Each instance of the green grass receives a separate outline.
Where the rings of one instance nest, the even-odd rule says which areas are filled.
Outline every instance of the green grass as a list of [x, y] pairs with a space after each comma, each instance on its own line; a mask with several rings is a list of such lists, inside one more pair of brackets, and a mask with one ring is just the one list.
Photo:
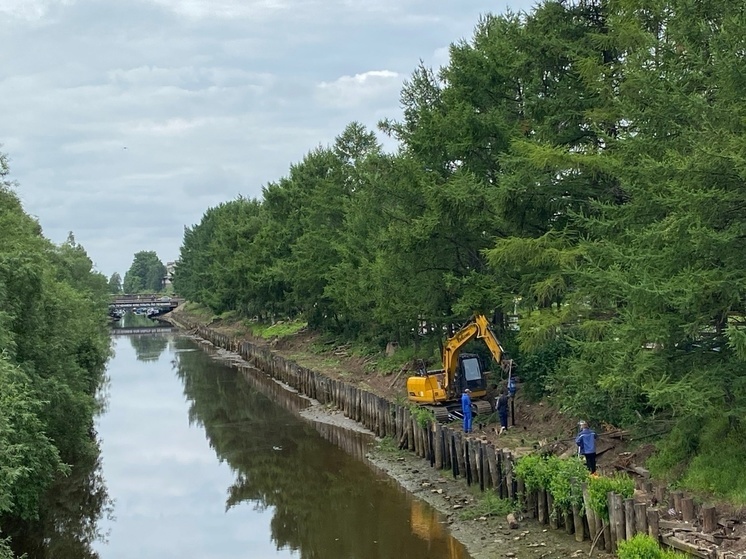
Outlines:
[[392, 355], [386, 356], [383, 352], [379, 352], [378, 356], [372, 364], [373, 368], [384, 375], [388, 375], [396, 373], [403, 367], [420, 359], [426, 360], [428, 356], [432, 359], [432, 351], [426, 357], [421, 350], [413, 347], [399, 347]]
[[746, 505], [746, 478], [741, 474], [743, 465], [746, 460], [746, 445], [740, 432], [731, 428], [726, 417], [718, 417], [703, 421], [694, 419], [688, 422], [682, 422], [658, 443], [658, 452], [648, 460], [647, 465], [654, 477], [668, 481], [671, 485], [681, 489], [711, 495], [736, 505]]
[[245, 324], [251, 331], [253, 335], [266, 339], [282, 338], [296, 334], [307, 327], [307, 322], [300, 320], [289, 320], [285, 321], [279, 321], [274, 324], [263, 324], [247, 321]]
[[390, 436], [386, 436], [379, 441], [377, 445], [377, 449], [381, 452], [388, 455], [392, 455], [397, 457], [402, 456], [409, 454], [408, 451], [399, 449], [397, 443], [394, 438]]
[[478, 496], [478, 500], [476, 504], [460, 513], [461, 520], [472, 520], [477, 518], [495, 516], [493, 517], [505, 516], [516, 511], [516, 504], [507, 499], [501, 499], [498, 495], [491, 491], [487, 491]]
[[209, 320], [213, 318], [214, 314], [211, 309], [203, 305], [190, 301], [188, 301], [183, 304], [182, 310], [200, 319]]
[[238, 317], [239, 313], [235, 310], [230, 310], [224, 312], [218, 316], [219, 319], [227, 321], [232, 320]]
[[411, 415], [422, 428], [425, 428], [435, 421], [435, 416], [431, 411], [416, 404], [409, 405]]

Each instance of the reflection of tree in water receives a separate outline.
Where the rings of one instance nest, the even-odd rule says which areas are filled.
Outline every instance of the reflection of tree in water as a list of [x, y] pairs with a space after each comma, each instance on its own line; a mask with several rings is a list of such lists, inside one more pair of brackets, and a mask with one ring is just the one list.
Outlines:
[[4, 525], [4, 535], [11, 535], [14, 549], [27, 553], [28, 559], [98, 559], [98, 553], [92, 549], [92, 544], [103, 539], [104, 535], [99, 532], [97, 524], [104, 514], [111, 514], [112, 507], [101, 472], [100, 457], [97, 452], [95, 457], [86, 458], [73, 468], [69, 476], [60, 478], [48, 492], [40, 511], [39, 519], [26, 523], [23, 528]]
[[170, 336], [167, 334], [134, 334], [127, 336], [130, 340], [131, 345], [135, 349], [137, 361], [157, 361], [168, 346]]
[[127, 312], [120, 321], [121, 327], [129, 328], [138, 327], [155, 327], [159, 325], [159, 322], [149, 318], [144, 315], [137, 315], [131, 312]]
[[178, 352], [176, 366], [190, 404], [190, 420], [203, 426], [218, 457], [230, 465], [237, 478], [229, 489], [228, 508], [247, 501], [262, 509], [274, 507], [271, 524], [272, 538], [278, 548], [288, 548], [299, 551], [302, 558], [331, 558], [368, 559], [388, 557], [431, 558], [443, 557], [466, 558], [461, 547], [451, 556], [445, 537], [434, 537], [429, 542], [412, 535], [407, 497], [387, 482], [372, 483], [369, 469], [318, 436], [311, 426], [294, 417], [250, 387], [239, 372], [216, 364], [200, 352]]

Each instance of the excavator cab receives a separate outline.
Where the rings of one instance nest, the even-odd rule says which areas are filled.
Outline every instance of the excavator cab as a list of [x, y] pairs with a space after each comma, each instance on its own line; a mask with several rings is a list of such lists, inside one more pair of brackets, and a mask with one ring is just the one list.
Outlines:
[[458, 393], [460, 394], [467, 388], [471, 390], [472, 394], [480, 396], [486, 392], [487, 386], [487, 381], [485, 371], [480, 356], [476, 354], [465, 353], [459, 355], [458, 362], [457, 375]]

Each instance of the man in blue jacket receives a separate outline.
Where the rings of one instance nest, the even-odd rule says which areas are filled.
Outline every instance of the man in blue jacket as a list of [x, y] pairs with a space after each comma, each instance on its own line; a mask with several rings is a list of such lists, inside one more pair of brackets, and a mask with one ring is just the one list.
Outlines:
[[576, 443], [579, 449], [579, 454], [585, 456], [586, 464], [587, 467], [592, 474], [596, 472], [596, 446], [595, 442], [598, 435], [594, 431], [590, 429], [585, 421], [579, 421], [579, 428], [580, 430], [575, 440]]
[[501, 426], [501, 428], [498, 434], [506, 432], [508, 425], [509, 398], [504, 389], [499, 396], [496, 401], [496, 409], [498, 413]]
[[472, 428], [472, 411], [470, 393], [470, 389], [466, 388], [463, 393], [461, 400], [461, 406], [463, 417], [463, 422], [464, 432], [467, 433], [471, 432]]

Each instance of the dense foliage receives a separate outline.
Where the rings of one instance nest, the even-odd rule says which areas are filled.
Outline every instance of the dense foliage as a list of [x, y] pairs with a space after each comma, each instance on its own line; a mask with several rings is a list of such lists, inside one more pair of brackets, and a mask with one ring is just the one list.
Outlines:
[[[401, 91], [403, 119], [382, 121], [381, 129], [400, 142], [397, 154], [384, 154], [371, 132], [354, 122], [329, 147], [314, 149], [282, 179], [265, 187], [261, 201], [240, 198], [207, 210], [201, 222], [186, 231], [174, 282], [179, 294], [210, 306], [214, 312], [235, 311], [250, 316], [302, 315], [311, 325], [343, 337], [418, 345], [427, 333], [437, 336], [475, 311], [491, 313], [499, 329], [516, 304], [521, 315], [518, 342], [532, 394], [552, 397], [562, 408], [591, 419], [626, 426], [642, 423], [653, 432], [668, 433], [659, 471], [678, 474], [690, 485], [733, 495], [732, 479], [708, 475], [725, 458], [741, 464], [746, 458], [743, 419], [746, 415], [746, 164], [746, 107], [742, 99], [746, 83], [746, 14], [740, 4], [726, 1], [545, 0], [528, 13], [483, 17], [471, 38], [451, 45], [449, 64], [437, 72], [420, 65]], [[738, 486], [739, 498], [746, 501], [746, 487]]]
[[133, 263], [125, 274], [122, 289], [128, 294], [143, 293], [141, 292], [151, 293], [163, 291], [164, 285], [164, 278], [166, 274], [166, 267], [158, 257], [154, 251], [140, 251], [134, 255]]
[[609, 520], [608, 499], [608, 494], [612, 492], [626, 499], [632, 497], [634, 492], [634, 480], [624, 474], [618, 473], [611, 477], [591, 476], [589, 479], [588, 487], [590, 506], [600, 517], [606, 520]]
[[571, 510], [573, 506], [583, 509], [582, 484], [589, 480], [589, 473], [583, 462], [577, 458], [561, 459], [553, 455], [530, 454], [520, 458], [516, 465], [515, 472], [518, 477], [524, 480], [526, 489], [530, 491], [542, 489], [552, 494], [554, 511], [549, 511], [554, 514]]
[[637, 534], [631, 539], [618, 542], [618, 555], [619, 559], [684, 559], [689, 556], [670, 550], [666, 550], [662, 549], [656, 540], [649, 536], [644, 534]]
[[[94, 522], [101, 508], [86, 517], [88, 509], [79, 503], [71, 504], [67, 499], [81, 486], [100, 489], [100, 481], [93, 467], [98, 462], [98, 445], [94, 430], [94, 416], [98, 409], [96, 393], [103, 380], [105, 363], [109, 355], [109, 337], [106, 329], [107, 279], [93, 270], [91, 261], [72, 235], [60, 246], [55, 246], [42, 236], [39, 224], [25, 213], [8, 178], [7, 158], [0, 154], [0, 319], [0, 481], [0, 557], [9, 554], [3, 540], [10, 535], [10, 548], [17, 552], [27, 551], [22, 542], [34, 540], [51, 546], [68, 536], [67, 547], [76, 551], [75, 556], [85, 557], [88, 538], [95, 536]], [[35, 549], [34, 556], [45, 557], [51, 550]], [[103, 494], [95, 490], [87, 498], [90, 502]], [[67, 492], [62, 498], [58, 493], [63, 483]]]

